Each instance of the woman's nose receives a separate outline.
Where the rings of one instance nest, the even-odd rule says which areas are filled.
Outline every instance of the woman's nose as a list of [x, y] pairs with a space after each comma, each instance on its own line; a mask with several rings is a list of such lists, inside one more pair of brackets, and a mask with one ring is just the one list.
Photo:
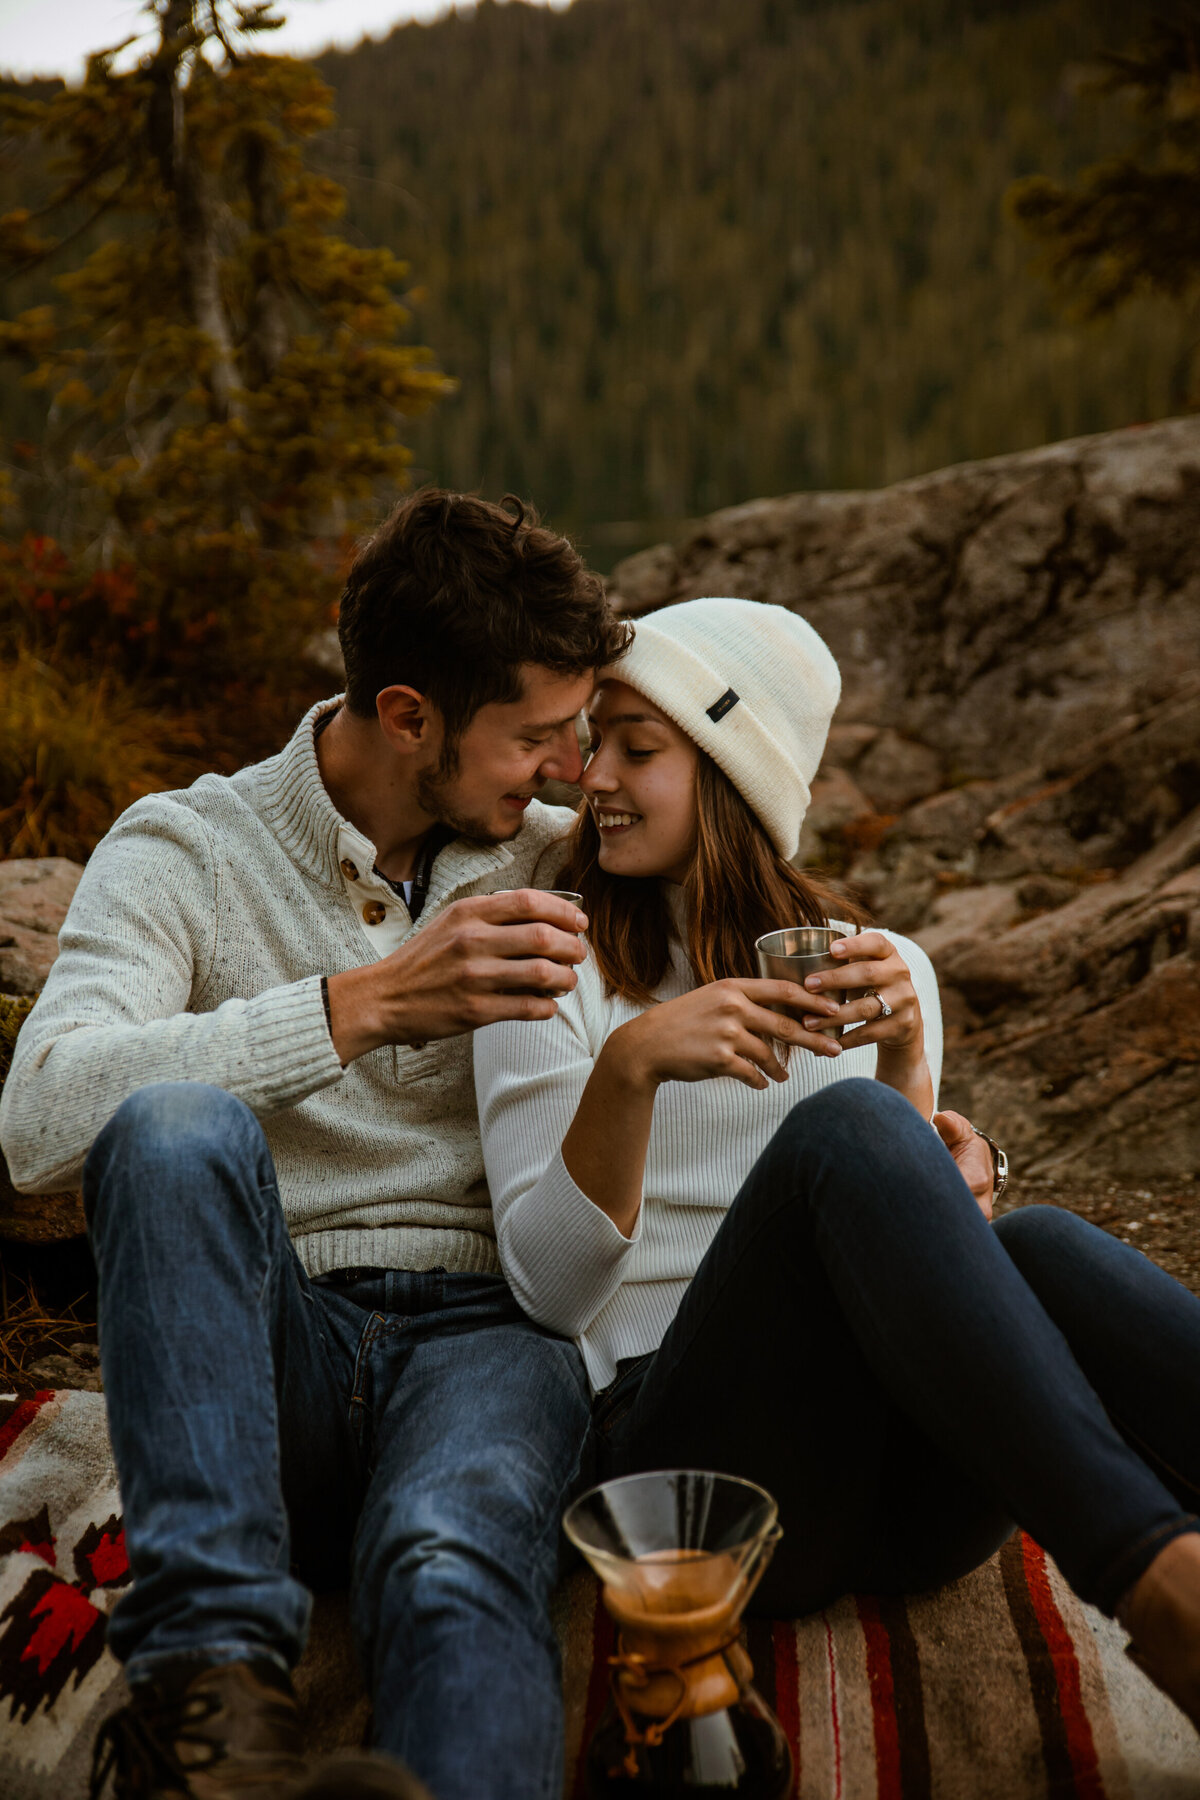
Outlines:
[[585, 794], [594, 794], [604, 792], [612, 792], [617, 784], [606, 772], [602, 753], [598, 751], [592, 754], [585, 763], [578, 784]]

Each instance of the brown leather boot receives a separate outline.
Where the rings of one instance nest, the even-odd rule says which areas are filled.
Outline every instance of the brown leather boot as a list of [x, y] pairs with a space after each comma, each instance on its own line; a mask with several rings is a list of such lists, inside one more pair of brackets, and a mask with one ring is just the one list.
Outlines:
[[97, 1739], [90, 1792], [92, 1800], [100, 1800], [110, 1785], [116, 1800], [281, 1800], [428, 1800], [427, 1794], [400, 1765], [364, 1753], [310, 1759], [303, 1754], [297, 1701], [288, 1676], [269, 1661], [209, 1665], [187, 1660], [155, 1682], [137, 1685], [129, 1704], [104, 1723]]
[[92, 1800], [99, 1800], [111, 1780], [116, 1800], [259, 1800], [296, 1783], [305, 1772], [295, 1696], [287, 1676], [268, 1661], [206, 1664], [183, 1658], [154, 1681], [137, 1684], [129, 1704], [104, 1723], [97, 1739], [91, 1783]]
[[1118, 1618], [1132, 1636], [1126, 1653], [1200, 1730], [1200, 1534], [1190, 1531], [1170, 1541], [1124, 1597], [1118, 1608]]
[[374, 1752], [342, 1752], [332, 1755], [301, 1782], [298, 1788], [289, 1792], [288, 1800], [432, 1800], [429, 1790], [401, 1765]]

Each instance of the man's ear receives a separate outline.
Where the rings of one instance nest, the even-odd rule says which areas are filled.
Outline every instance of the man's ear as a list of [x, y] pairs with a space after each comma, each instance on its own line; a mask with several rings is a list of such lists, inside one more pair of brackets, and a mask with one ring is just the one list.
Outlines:
[[418, 691], [408, 686], [396, 685], [380, 691], [376, 699], [377, 718], [384, 736], [391, 748], [400, 754], [411, 754], [426, 750], [437, 733], [437, 709]]

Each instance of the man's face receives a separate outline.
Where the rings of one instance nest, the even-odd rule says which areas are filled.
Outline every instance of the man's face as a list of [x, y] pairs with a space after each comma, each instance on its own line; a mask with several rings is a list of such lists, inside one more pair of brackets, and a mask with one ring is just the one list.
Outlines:
[[522, 694], [514, 703], [488, 703], [478, 710], [459, 739], [450, 759], [440, 749], [436, 761], [418, 776], [417, 796], [425, 812], [465, 837], [488, 845], [508, 841], [519, 833], [528, 803], [549, 779], [575, 783], [583, 770], [575, 722], [593, 694], [593, 675], [562, 676], [532, 663], [522, 666]]

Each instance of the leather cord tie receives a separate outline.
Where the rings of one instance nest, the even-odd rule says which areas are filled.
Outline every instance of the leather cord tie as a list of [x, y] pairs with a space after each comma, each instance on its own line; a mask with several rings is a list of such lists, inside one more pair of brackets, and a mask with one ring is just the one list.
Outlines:
[[[682, 1714], [692, 1684], [686, 1671], [709, 1663], [716, 1657], [721, 1657], [740, 1694], [743, 1685], [725, 1655], [739, 1641], [740, 1631], [736, 1630], [725, 1639], [680, 1662], [651, 1663], [642, 1652], [625, 1650], [620, 1638], [618, 1652], [607, 1659], [611, 1670], [610, 1685], [613, 1700], [624, 1726], [627, 1747], [622, 1766], [625, 1773], [632, 1779], [638, 1775], [637, 1749], [641, 1746], [657, 1747]], [[662, 1719], [648, 1719], [641, 1730], [636, 1724], [624, 1688], [644, 1689], [658, 1676], [671, 1676], [679, 1683], [679, 1694], [672, 1709]]]

